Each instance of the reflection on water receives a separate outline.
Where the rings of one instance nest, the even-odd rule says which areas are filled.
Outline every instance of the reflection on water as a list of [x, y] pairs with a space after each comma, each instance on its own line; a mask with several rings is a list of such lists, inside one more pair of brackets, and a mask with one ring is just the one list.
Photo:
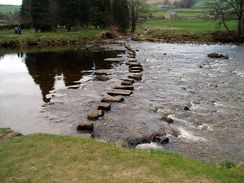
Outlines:
[[[31, 118], [31, 116], [39, 112], [43, 102], [48, 103], [52, 96], [57, 90], [66, 89], [71, 86], [77, 86], [79, 89], [79, 83], [87, 79], [87, 77], [91, 78], [95, 71], [102, 69], [104, 70], [113, 68], [117, 62], [109, 61], [105, 61], [106, 58], [112, 58], [124, 53], [120, 50], [88, 49], [78, 49], [74, 50], [70, 50], [55, 52], [23, 53], [10, 54], [2, 55], [0, 58], [0, 127], [11, 127], [17, 130], [20, 130], [26, 128], [23, 126], [30, 124], [31, 120], [36, 121], [36, 117]], [[25, 121], [29, 121], [26, 124]]]
[[[32, 77], [35, 83], [38, 84], [42, 93], [44, 103], [45, 102], [49, 102], [50, 98], [46, 97], [49, 92], [54, 89], [55, 84], [61, 79], [66, 87], [77, 84], [77, 81], [81, 80], [82, 77], [88, 73], [82, 71], [96, 70], [103, 69], [108, 69], [112, 68], [113, 62], [107, 62], [103, 60], [106, 58], [115, 57], [120, 52], [114, 51], [98, 51], [94, 52], [85, 50], [87, 51], [74, 51], [43, 53], [34, 53], [26, 54], [25, 62], [29, 73]], [[58, 87], [59, 85], [55, 85]]]

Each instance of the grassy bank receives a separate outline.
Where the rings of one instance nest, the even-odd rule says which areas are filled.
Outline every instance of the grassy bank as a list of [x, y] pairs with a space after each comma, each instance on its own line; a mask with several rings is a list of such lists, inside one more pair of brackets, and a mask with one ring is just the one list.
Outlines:
[[28, 46], [32, 47], [37, 46], [56, 46], [65, 45], [80, 44], [88, 40], [94, 40], [100, 38], [104, 30], [98, 29], [86, 29], [84, 30], [72, 32], [58, 32], [36, 33], [29, 30], [23, 30], [22, 34], [20, 35], [14, 34], [12, 30], [1, 31], [0, 34], [0, 47], [11, 47], [11, 48]]
[[178, 182], [202, 182], [206, 183], [211, 182], [230, 182], [235, 183], [244, 181], [244, 166], [239, 166], [229, 169], [222, 167], [224, 166], [208, 164], [182, 157], [170, 153], [150, 151], [143, 151], [124, 149], [111, 144], [107, 144], [90, 139], [86, 139], [78, 137], [66, 137], [47, 135], [33, 135], [20, 137], [0, 143], [0, 181], [5, 183], [10, 182], [30, 182], [34, 183], [47, 182], [70, 182], [74, 183], [79, 182]]
[[[148, 20], [139, 22], [137, 31], [135, 35], [135, 39], [142, 40], [162, 41], [165, 42], [184, 42], [205, 43], [228, 42], [239, 42], [237, 41], [243, 42], [243, 38], [236, 38], [235, 32], [227, 33], [223, 27], [218, 27], [218, 21], [202, 19], [178, 20], [154, 19]], [[229, 29], [234, 31], [236, 27], [236, 21], [229, 21], [227, 25], [231, 28]], [[216, 34], [216, 32], [220, 32], [220, 34]]]

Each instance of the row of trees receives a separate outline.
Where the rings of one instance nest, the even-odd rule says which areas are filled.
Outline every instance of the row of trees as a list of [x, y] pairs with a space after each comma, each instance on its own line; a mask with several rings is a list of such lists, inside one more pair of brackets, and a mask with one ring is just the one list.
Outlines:
[[237, 31], [239, 35], [243, 34], [244, 30], [244, 0], [213, 0], [211, 6], [210, 13], [215, 19], [220, 20], [220, 23], [223, 24], [227, 31], [230, 32], [230, 29], [228, 28], [228, 24], [227, 24], [229, 20], [236, 20], [237, 22]]
[[125, 32], [131, 26], [131, 31], [134, 32], [136, 27], [136, 23], [138, 18], [138, 13], [143, 4], [143, 0], [41, 0], [23, 0], [21, 11], [21, 15], [22, 23], [26, 25], [31, 26], [35, 28], [35, 30], [48, 31], [53, 29], [57, 27], [58, 25], [67, 27], [70, 31], [72, 26], [84, 26], [93, 25], [97, 28], [103, 28], [112, 25], [116, 25], [121, 32]]

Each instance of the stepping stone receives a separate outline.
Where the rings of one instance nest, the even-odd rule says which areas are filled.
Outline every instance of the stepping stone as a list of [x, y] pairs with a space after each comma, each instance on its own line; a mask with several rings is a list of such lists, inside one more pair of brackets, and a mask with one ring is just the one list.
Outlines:
[[101, 110], [93, 110], [89, 112], [87, 118], [88, 116], [88, 119], [92, 120], [96, 120], [103, 116], [104, 114], [105, 113]]
[[129, 63], [133, 62], [137, 62], [137, 59], [135, 59], [131, 58], [133, 59], [128, 59], [127, 63], [128, 62], [131, 62]]
[[128, 90], [134, 90], [134, 87], [132, 86], [121, 86], [119, 87], [115, 87], [114, 89]]
[[94, 123], [88, 122], [81, 122], [77, 128], [77, 131], [81, 131], [92, 132], [94, 131]]
[[138, 81], [142, 79], [142, 74], [132, 74], [134, 75], [129, 75], [128, 77], [129, 79], [133, 79]]
[[123, 86], [132, 86], [134, 84], [132, 82], [126, 81], [122, 81], [121, 84]]
[[105, 103], [112, 102], [123, 102], [124, 100], [124, 98], [120, 96], [109, 96], [104, 98], [100, 101], [103, 102], [107, 102]]
[[108, 93], [109, 95], [114, 96], [120, 95], [123, 96], [130, 96], [133, 92], [130, 90], [115, 89], [113, 89], [109, 92]]
[[109, 103], [102, 103], [98, 106], [98, 110], [108, 111], [111, 110], [111, 104]]
[[129, 70], [130, 73], [141, 73], [143, 71], [139, 70]]
[[132, 51], [133, 51], [133, 50], [130, 45], [126, 44], [125, 47], [127, 50]]
[[136, 53], [132, 51], [131, 51], [126, 52], [130, 55], [136, 55]]
[[131, 58], [135, 58], [137, 56], [133, 55], [129, 55], [126, 57]]
[[135, 64], [139, 65], [141, 64], [137, 61], [128, 61], [127, 60], [126, 65], [130, 65], [128, 66]]
[[141, 67], [131, 67], [130, 70], [139, 70], [143, 71], [143, 68]]
[[124, 79], [121, 81], [124, 81], [134, 83], [134, 80], [132, 79]]
[[129, 65], [129, 68], [136, 67], [142, 67], [140, 63], [138, 62], [134, 62], [136, 63], [130, 63], [126, 64]]

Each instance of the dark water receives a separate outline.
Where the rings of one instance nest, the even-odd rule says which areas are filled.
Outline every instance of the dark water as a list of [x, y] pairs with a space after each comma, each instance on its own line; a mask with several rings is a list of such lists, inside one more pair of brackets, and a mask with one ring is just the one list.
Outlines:
[[[103, 74], [99, 74], [100, 70], [105, 73], [118, 65], [119, 61], [105, 61], [104, 59], [117, 57], [117, 55], [122, 54], [124, 50], [92, 49], [75, 49], [63, 51], [55, 52], [23, 53], [18, 53], [2, 55], [0, 58], [0, 127], [10, 127], [15, 130], [25, 133], [40, 132], [61, 133], [65, 133], [65, 127], [61, 127], [45, 120], [44, 121], [41, 115], [43, 109], [46, 104], [52, 105], [51, 101], [52, 97], [59, 95], [56, 91], [71, 89], [78, 89], [83, 86], [80, 85], [89, 81], [109, 80], [109, 78]], [[123, 60], [122, 56], [118, 57]]]
[[[215, 162], [229, 161], [238, 162], [244, 162], [244, 47], [229, 45], [203, 45], [147, 43], [149, 42], [135, 43], [131, 42], [131, 46], [138, 51], [137, 57], [144, 67], [143, 80], [135, 84], [135, 90], [132, 96], [126, 98], [125, 102], [112, 105], [112, 110], [105, 115], [103, 119], [95, 122], [95, 130], [96, 136], [109, 141], [123, 141], [129, 137], [135, 138], [153, 133], [166, 131], [170, 139], [170, 143], [162, 148], [206, 161]], [[0, 59], [0, 127], [10, 127], [23, 133], [34, 133], [39, 132], [59, 134], [77, 134], [76, 127], [82, 121], [87, 121], [87, 113], [98, 105], [102, 97], [107, 95], [107, 91], [115, 86], [119, 86], [122, 79], [128, 76], [128, 67], [118, 60], [125, 60], [124, 48], [117, 45], [108, 46], [107, 51], [101, 50], [81, 50], [60, 52], [27, 54], [17, 56], [17, 54], [5, 55]], [[206, 55], [211, 52], [221, 52], [229, 54], [230, 60], [209, 59]], [[174, 120], [174, 124], [168, 124], [160, 119], [164, 116], [168, 116]], [[189, 111], [183, 110], [187, 106]], [[105, 59], [115, 57], [117, 59]]]

